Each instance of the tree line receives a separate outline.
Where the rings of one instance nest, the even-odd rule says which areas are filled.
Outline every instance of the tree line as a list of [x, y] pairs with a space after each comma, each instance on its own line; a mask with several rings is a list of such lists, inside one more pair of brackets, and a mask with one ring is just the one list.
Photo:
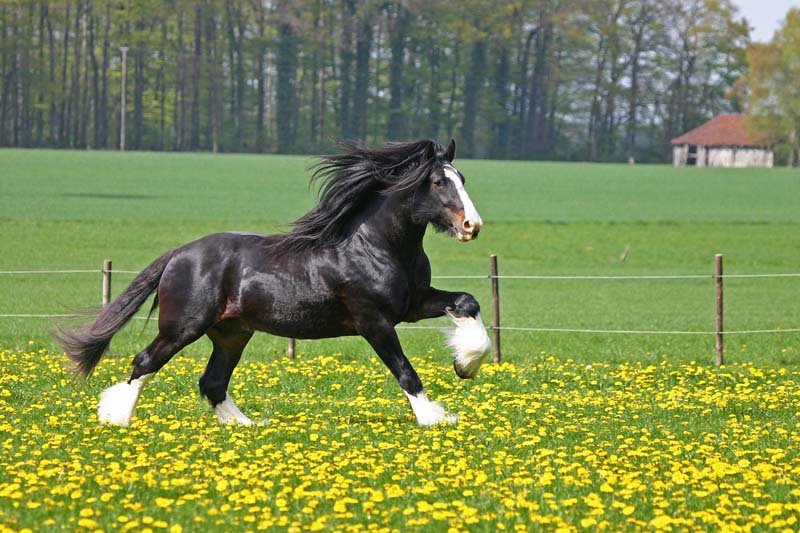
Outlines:
[[732, 88], [745, 71], [749, 29], [729, 0], [425, 0], [0, 0], [0, 146], [92, 148], [118, 148], [120, 133], [122, 46], [127, 47], [126, 148], [146, 150], [305, 153], [325, 152], [336, 139], [351, 139], [373, 144], [424, 137], [458, 140], [460, 156], [523, 159], [664, 161], [669, 155], [669, 139], [722, 112], [741, 112], [745, 98]]

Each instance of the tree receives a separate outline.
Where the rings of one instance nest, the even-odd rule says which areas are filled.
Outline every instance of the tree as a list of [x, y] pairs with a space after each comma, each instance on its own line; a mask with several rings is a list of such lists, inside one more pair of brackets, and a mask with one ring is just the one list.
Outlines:
[[748, 128], [753, 135], [771, 144], [776, 144], [789, 166], [796, 166], [800, 160], [800, 87], [797, 82], [800, 77], [800, 9], [794, 8], [789, 11], [782, 27], [776, 33], [771, 42], [766, 44], [754, 43], [747, 47], [747, 58], [749, 69], [745, 83], [750, 93], [747, 112], [748, 118]]

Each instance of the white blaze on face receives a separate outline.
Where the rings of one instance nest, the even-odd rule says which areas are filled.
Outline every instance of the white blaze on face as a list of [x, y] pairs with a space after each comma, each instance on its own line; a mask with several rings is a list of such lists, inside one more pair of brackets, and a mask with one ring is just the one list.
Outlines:
[[460, 199], [464, 207], [464, 213], [465, 215], [463, 228], [457, 228], [457, 237], [461, 240], [471, 240], [482, 225], [482, 220], [470, 198], [459, 176], [458, 172], [452, 165], [446, 164], [444, 167], [445, 176], [451, 180], [455, 185]]

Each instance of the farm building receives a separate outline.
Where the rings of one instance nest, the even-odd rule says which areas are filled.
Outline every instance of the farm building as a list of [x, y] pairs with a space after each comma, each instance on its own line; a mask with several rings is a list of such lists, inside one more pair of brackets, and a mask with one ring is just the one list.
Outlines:
[[770, 147], [752, 140], [745, 129], [745, 117], [741, 115], [720, 115], [672, 140], [674, 165], [737, 167], [773, 167], [773, 153]]

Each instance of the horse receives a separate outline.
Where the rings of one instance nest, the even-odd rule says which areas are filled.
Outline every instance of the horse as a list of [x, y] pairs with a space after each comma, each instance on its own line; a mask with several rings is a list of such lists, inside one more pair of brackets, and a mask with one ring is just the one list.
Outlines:
[[158, 307], [158, 331], [151, 343], [134, 357], [130, 378], [106, 389], [100, 395], [97, 411], [100, 423], [125, 426], [131, 424], [142, 389], [176, 353], [206, 334], [214, 346], [198, 387], [221, 423], [253, 424], [252, 420], [242, 413], [228, 393], [228, 384], [245, 348], [255, 331], [301, 340], [362, 335], [392, 373], [409, 402], [418, 423], [425, 426], [458, 421], [440, 403], [429, 400], [421, 380], [404, 353], [395, 330], [397, 324], [448, 315], [454, 324], [449, 340], [454, 352], [453, 367], [460, 378], [473, 379], [491, 347], [477, 301], [470, 293], [445, 291], [431, 287], [431, 266], [422, 244], [428, 225], [463, 242], [477, 238], [483, 223], [465, 188], [465, 177], [453, 164], [456, 148], [454, 139], [447, 148], [432, 139], [369, 148], [355, 143], [341, 143], [339, 152], [318, 160], [310, 182], [319, 185], [316, 205], [282, 233], [268, 235], [240, 232], [215, 233], [168, 251], [139, 273], [126, 289], [82, 327], [56, 329], [53, 334], [72, 362], [72, 371], [87, 379], [108, 349], [111, 339], [156, 291], [150, 314]]

